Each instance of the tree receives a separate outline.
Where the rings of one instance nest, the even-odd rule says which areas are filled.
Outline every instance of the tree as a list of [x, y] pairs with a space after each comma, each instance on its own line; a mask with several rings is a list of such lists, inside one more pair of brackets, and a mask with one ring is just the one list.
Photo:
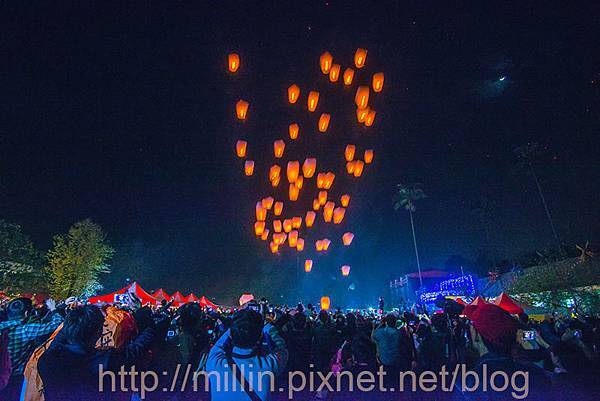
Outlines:
[[517, 155], [518, 161], [516, 168], [525, 168], [528, 174], [532, 176], [536, 185], [537, 190], [545, 211], [545, 213], [553, 235], [558, 247], [559, 252], [562, 252], [561, 248], [561, 244], [548, 206], [539, 180], [534, 168], [533, 164], [540, 153], [537, 143], [529, 143], [526, 145], [518, 147], [512, 151]]
[[110, 269], [107, 262], [115, 252], [106, 242], [106, 237], [99, 225], [93, 223], [90, 218], [76, 223], [70, 227], [68, 234], [55, 236], [53, 240], [53, 247], [47, 254], [50, 277], [50, 288], [53, 296], [60, 299], [75, 295], [90, 296], [102, 287], [99, 282], [99, 274], [104, 273], [109, 273]]
[[404, 185], [398, 183], [394, 205], [394, 209], [398, 210], [402, 208], [409, 212], [412, 231], [412, 235], [419, 277], [420, 285], [422, 285], [421, 269], [416, 238], [413, 215], [416, 210], [415, 201], [426, 198], [427, 196], [422, 189], [419, 183]]
[[45, 290], [46, 276], [43, 268], [44, 264], [43, 254], [34, 245], [24, 233], [19, 225], [0, 220], [0, 289], [6, 291], [13, 293], [36, 292]]

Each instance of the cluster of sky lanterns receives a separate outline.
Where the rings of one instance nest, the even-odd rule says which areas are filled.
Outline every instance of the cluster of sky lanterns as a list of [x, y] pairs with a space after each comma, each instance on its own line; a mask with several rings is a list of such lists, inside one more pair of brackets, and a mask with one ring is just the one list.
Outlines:
[[[352, 197], [347, 193], [343, 193], [339, 198], [331, 196], [330, 191], [335, 182], [336, 174], [331, 171], [318, 171], [317, 159], [309, 156], [303, 160], [284, 160], [286, 156], [286, 146], [293, 146], [293, 141], [286, 144], [286, 140], [280, 138], [273, 141], [273, 162], [270, 166], [266, 175], [273, 189], [278, 188], [282, 181], [287, 181], [287, 196], [290, 202], [298, 202], [302, 190], [315, 191], [311, 207], [301, 215], [284, 217], [285, 200], [277, 200], [272, 196], [268, 196], [256, 202], [255, 211], [254, 234], [267, 243], [272, 253], [278, 254], [285, 244], [299, 252], [304, 252], [306, 243], [305, 236], [307, 231], [314, 228], [318, 215], [322, 213], [323, 223], [338, 225], [343, 223]], [[350, 66], [343, 66], [335, 61], [331, 53], [325, 52], [318, 58], [321, 71], [332, 83], [342, 82], [344, 87], [350, 87], [358, 81], [357, 72], [365, 67], [367, 58], [367, 49], [358, 48], [354, 55], [354, 64]], [[369, 106], [372, 91], [379, 94], [383, 89], [384, 81], [384, 72], [378, 72], [369, 76], [368, 84], [357, 84], [354, 94], [354, 102], [356, 106], [356, 121], [366, 127], [370, 127], [374, 124], [376, 111]], [[287, 87], [287, 99], [290, 105], [296, 105], [303, 95], [306, 97], [306, 110], [312, 114], [319, 109], [315, 131], [324, 134], [332, 130], [332, 113], [319, 110], [320, 93], [310, 88], [303, 89], [295, 83]], [[373, 163], [374, 153], [373, 149], [360, 149], [356, 144], [347, 144], [344, 150], [347, 174], [356, 177], [361, 177], [366, 165]], [[249, 145], [247, 141], [240, 139], [235, 145], [236, 156], [244, 161], [243, 169], [245, 176], [253, 176], [255, 172], [255, 161], [247, 158]], [[235, 117], [243, 123], [249, 116], [250, 102], [240, 97], [235, 104]], [[231, 52], [227, 57], [229, 73], [235, 74], [239, 71], [241, 63], [240, 55]], [[317, 253], [327, 252], [333, 242], [327, 238], [320, 238], [313, 244]], [[293, 121], [288, 124], [289, 140], [296, 141], [300, 136], [300, 125]], [[351, 245], [354, 239], [354, 234], [347, 230], [341, 237], [341, 244], [346, 247]], [[305, 259], [304, 270], [308, 273], [312, 271], [314, 264], [313, 259]], [[352, 267], [343, 265], [340, 269], [343, 276], [348, 276]], [[328, 310], [330, 299], [325, 297], [320, 301], [323, 308]], [[314, 177], [316, 182], [309, 181]]]

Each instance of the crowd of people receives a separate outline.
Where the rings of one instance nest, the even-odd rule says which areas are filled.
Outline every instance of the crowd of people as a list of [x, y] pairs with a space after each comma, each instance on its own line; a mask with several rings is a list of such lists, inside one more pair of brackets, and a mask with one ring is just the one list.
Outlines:
[[[92, 305], [72, 298], [58, 304], [51, 300], [35, 307], [28, 298], [16, 298], [0, 305], [0, 399], [8, 401], [127, 400], [247, 400], [288, 399], [288, 393], [270, 389], [289, 388], [299, 373], [320, 378], [340, 376], [344, 373], [354, 373], [349, 380], [358, 380], [361, 372], [385, 372], [383, 379], [386, 388], [398, 388], [400, 372], [450, 371], [460, 364], [485, 375], [485, 371], [528, 372], [527, 399], [599, 399], [597, 380], [600, 355], [600, 318], [592, 316], [573, 318], [548, 316], [543, 322], [530, 321], [526, 315], [512, 316], [495, 305], [485, 304], [463, 311], [450, 303], [444, 310], [431, 314], [406, 311], [360, 311], [322, 310], [310, 304], [290, 308], [272, 306], [265, 300], [249, 303], [238, 309], [210, 310], [192, 302], [175, 309], [170, 303], [143, 306], [133, 296], [126, 303], [117, 305]], [[481, 388], [465, 391], [456, 382], [448, 391], [392, 393], [379, 388], [366, 394], [351, 391], [351, 384], [333, 390], [327, 386], [298, 389], [292, 396], [300, 400], [401, 399], [445, 399], [450, 400], [515, 399], [510, 388], [499, 391], [487, 391]], [[144, 392], [127, 376], [118, 373], [118, 372], [158, 372], [155, 391]], [[207, 379], [190, 385], [194, 373], [205, 372]], [[176, 374], [191, 369], [191, 374]]]

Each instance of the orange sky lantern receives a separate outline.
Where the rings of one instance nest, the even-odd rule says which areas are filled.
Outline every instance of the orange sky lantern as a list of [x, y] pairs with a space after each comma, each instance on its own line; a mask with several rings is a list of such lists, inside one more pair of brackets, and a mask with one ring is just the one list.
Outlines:
[[281, 169], [282, 168], [278, 165], [276, 164], [272, 166], [271, 165], [269, 172], [269, 180], [272, 181], [277, 178], [280, 177]]
[[277, 176], [276, 178], [271, 181], [271, 183], [274, 188], [279, 186], [280, 180], [280, 176]]
[[346, 68], [345, 72], [344, 70], [343, 78], [344, 84], [348, 86], [351, 85], [354, 77], [354, 70], [351, 68]]
[[325, 174], [324, 186], [322, 186], [326, 189], [330, 189], [335, 179], [335, 174], [331, 172], [329, 172]]
[[346, 169], [348, 174], [353, 174], [355, 167], [355, 162], [353, 161], [351, 161], [346, 163]]
[[287, 176], [288, 180], [290, 183], [294, 183], [298, 177], [299, 173], [300, 166], [298, 161], [289, 161], [287, 164]]
[[350, 232], [347, 232], [343, 234], [342, 239], [343, 243], [345, 246], [349, 246], [352, 242], [354, 238], [354, 234]]
[[307, 228], [309, 228], [313, 226], [316, 217], [316, 213], [313, 211], [307, 211], [306, 213], [305, 220], [305, 224]]
[[340, 202], [343, 207], [347, 207], [349, 205], [350, 199], [350, 195], [346, 194], [345, 194], [341, 196], [340, 201]]
[[320, 204], [319, 200], [315, 198], [313, 201], [313, 209], [314, 211], [318, 211], [319, 210], [321, 205]]
[[329, 310], [331, 302], [329, 297], [325, 296], [322, 296], [320, 300], [320, 305], [322, 310]]
[[371, 109], [367, 115], [367, 116], [364, 122], [365, 126], [369, 127], [373, 125], [376, 114], [376, 111]]
[[261, 237], [265, 229], [265, 222], [263, 221], [256, 221], [254, 225], [255, 235]]
[[274, 234], [273, 235], [273, 241], [276, 245], [280, 245], [284, 243], [287, 237], [288, 236], [284, 233], [276, 233]]
[[236, 73], [240, 65], [240, 58], [238, 54], [234, 53], [230, 53], [228, 56], [228, 68], [231, 73]]
[[330, 121], [331, 117], [331, 115], [327, 113], [322, 113], [319, 119], [318, 126], [319, 132], [323, 132], [327, 131]]
[[356, 109], [356, 113], [357, 121], [360, 123], [364, 123], [364, 122], [366, 119], [370, 110], [369, 106], [364, 108], [358, 108]]
[[350, 273], [351, 267], [347, 265], [345, 265], [341, 267], [341, 271], [343, 276], [348, 276]]
[[335, 202], [329, 201], [324, 206], [323, 211], [324, 221], [328, 223], [332, 222], [333, 215], [333, 211], [335, 206]]
[[302, 225], [302, 221], [303, 221], [302, 217], [296, 216], [292, 218], [292, 227], [295, 229], [300, 229]]
[[358, 161], [355, 161], [355, 167], [353, 173], [353, 174], [355, 177], [359, 177], [362, 175], [364, 167], [364, 162], [360, 160], [356, 160]]
[[285, 147], [285, 143], [283, 140], [279, 139], [279, 140], [274, 141], [273, 145], [275, 158], [282, 158], [284, 153]]
[[290, 219], [284, 219], [283, 224], [283, 229], [285, 233], [289, 233], [292, 229], [292, 220]]
[[269, 210], [272, 208], [274, 202], [274, 198], [272, 197], [265, 197], [267, 198], [263, 198], [261, 202], [264, 209]]
[[326, 51], [320, 57], [320, 64], [321, 70], [323, 74], [329, 74], [333, 61], [333, 57], [330, 53]]
[[300, 189], [294, 184], [296, 183], [290, 183], [289, 186], [289, 200], [292, 201], [297, 201], [299, 196], [299, 193]]
[[306, 241], [302, 238], [298, 238], [297, 243], [296, 249], [300, 252], [304, 250], [305, 242]]
[[369, 91], [370, 91], [368, 86], [359, 86], [357, 89], [355, 97], [355, 103], [358, 108], [365, 108], [368, 106], [369, 96]]
[[272, 253], [274, 254], [278, 253], [278, 245], [273, 241], [271, 241], [270, 244], [270, 248]]
[[339, 64], [333, 64], [329, 72], [329, 78], [332, 83], [337, 82], [339, 78], [341, 67]]
[[257, 201], [255, 208], [256, 220], [259, 221], [265, 221], [266, 219], [267, 211], [262, 205], [262, 201], [258, 202]]
[[281, 233], [282, 229], [282, 224], [281, 220], [273, 220], [273, 228], [276, 234], [277, 233]]
[[270, 233], [269, 229], [264, 229], [264, 230], [261, 236], [261, 240], [265, 241], [267, 240], [269, 236], [269, 231]]
[[295, 123], [291, 123], [293, 124], [290, 124], [288, 130], [290, 139], [294, 140], [298, 138], [299, 130], [299, 125]]
[[313, 261], [311, 259], [307, 259], [306, 261], [305, 259], [304, 268], [305, 272], [307, 273], [311, 272], [313, 265]]
[[346, 161], [351, 161], [354, 159], [356, 147], [352, 144], [348, 144], [345, 149], [345, 151], [344, 153]]
[[340, 224], [344, 218], [346, 209], [342, 207], [338, 207], [334, 209], [333, 216], [333, 220], [334, 224]]
[[318, 173], [317, 176], [317, 188], [321, 189], [322, 188], [323, 188], [325, 184], [326, 174], [324, 173]]
[[318, 104], [319, 98], [319, 92], [313, 91], [311, 91], [308, 96], [307, 104], [309, 112], [314, 112], [316, 109]]
[[247, 141], [243, 140], [238, 140], [236, 143], [236, 151], [237, 157], [242, 158], [243, 158], [246, 156], [247, 146]]
[[319, 204], [321, 205], [325, 205], [327, 201], [327, 195], [328, 195], [326, 190], [321, 190], [323, 191], [319, 191], [318, 196]]
[[236, 115], [239, 121], [240, 120], [244, 120], [246, 119], [249, 106], [249, 104], [247, 101], [240, 99], [236, 104]]
[[374, 151], [371, 149], [367, 149], [364, 153], [364, 160], [365, 164], [369, 164], [372, 163], [374, 156]]
[[323, 246], [323, 250], [326, 251], [328, 250], [331, 243], [332, 242], [328, 239], [326, 238], [322, 240]]
[[361, 68], [364, 67], [366, 60], [367, 54], [367, 50], [362, 48], [358, 48], [355, 53], [354, 61], [357, 68]]
[[317, 252], [322, 252], [323, 250], [324, 245], [322, 240], [317, 240], [315, 243], [315, 248]]
[[288, 100], [290, 104], [292, 104], [296, 103], [299, 97], [300, 93], [300, 89], [296, 84], [292, 84], [288, 89]]
[[283, 205], [284, 206], [282, 201], [278, 201], [274, 203], [274, 209], [273, 207], [274, 215], [279, 216], [281, 215], [283, 209]]
[[298, 189], [302, 189], [304, 180], [304, 177], [301, 175], [299, 175], [296, 180], [294, 184], [295, 184]]
[[306, 158], [304, 162], [302, 168], [302, 170], [304, 177], [308, 178], [312, 178], [316, 170], [316, 166], [317, 162], [316, 158]]
[[254, 172], [254, 161], [250, 160], [247, 160], [244, 165], [244, 171], [246, 176], [252, 176]]
[[297, 244], [298, 236], [298, 231], [294, 230], [290, 232], [288, 236], [288, 243], [291, 248], [296, 248]]
[[384, 80], [384, 73], [382, 72], [378, 72], [380, 73], [375, 73], [372, 78], [372, 87], [375, 92], [381, 92], [383, 88]]

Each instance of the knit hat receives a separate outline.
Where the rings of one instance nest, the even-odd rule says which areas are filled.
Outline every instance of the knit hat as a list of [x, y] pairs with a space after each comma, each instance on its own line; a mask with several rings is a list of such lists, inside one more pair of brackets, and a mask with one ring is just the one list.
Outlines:
[[496, 346], [504, 348], [509, 348], [515, 342], [518, 326], [518, 322], [509, 314], [501, 308], [492, 304], [477, 305], [479, 306], [469, 315], [474, 327], [483, 339]]

